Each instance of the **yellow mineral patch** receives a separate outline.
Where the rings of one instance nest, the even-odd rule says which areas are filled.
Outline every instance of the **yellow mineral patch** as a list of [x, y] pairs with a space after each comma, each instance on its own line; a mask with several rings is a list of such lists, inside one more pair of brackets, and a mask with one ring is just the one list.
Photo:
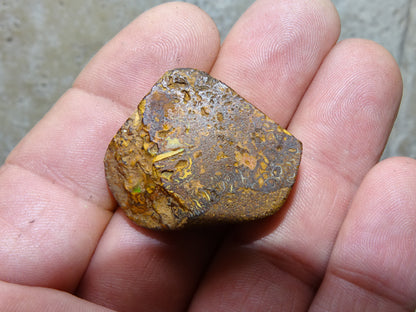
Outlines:
[[166, 138], [167, 143], [166, 146], [167, 149], [177, 149], [183, 147], [183, 145], [178, 138], [173, 138], [167, 137], [169, 138]]
[[[263, 117], [264, 115], [261, 111], [257, 110], [255, 110], [253, 114], [254, 116], [259, 117]], [[267, 116], [266, 118], [268, 118]]]
[[242, 142], [238, 142], [237, 145], [237, 147], [242, 148], [240, 149], [248, 150], [247, 144], [247, 140], [246, 140]]
[[147, 142], [143, 142], [143, 149], [147, 151], [148, 151], [148, 150], [152, 143]]
[[255, 133], [255, 137], [259, 139], [261, 142], [265, 142], [266, 141], [266, 137], [265, 137], [264, 133]]
[[160, 154], [156, 155], [153, 159], [153, 163], [157, 162], [162, 160], [179, 154], [183, 152], [185, 150], [183, 149], [177, 149], [179, 150], [170, 151]]
[[228, 156], [222, 151], [220, 151], [217, 156], [216, 159], [216, 161], [218, 161], [222, 159], [228, 158]]
[[191, 163], [188, 168], [186, 168], [185, 172], [184, 170], [184, 175], [180, 178], [184, 179], [191, 175], [192, 175], [191, 166], [192, 168], [192, 162], [190, 159], [190, 163]]
[[204, 106], [204, 107], [201, 108], [201, 115], [204, 116], [209, 116], [210, 112], [210, 109], [209, 108]]
[[181, 92], [184, 94], [184, 100], [185, 102], [189, 101], [191, 97], [190, 96], [189, 92], [188, 92], [184, 90], [184, 91]]
[[173, 172], [171, 171], [165, 171], [161, 173], [160, 177], [166, 180], [170, 181], [173, 174]]
[[138, 108], [138, 109], [142, 115], [144, 114], [146, 103], [146, 99], [144, 99], [139, 103]]
[[186, 160], [180, 160], [180, 162], [179, 160], [177, 164], [176, 162], [175, 169], [177, 171], [181, 171], [185, 169], [188, 165], [188, 161]]
[[211, 199], [209, 195], [206, 191], [202, 190], [201, 192], [202, 196], [204, 196], [209, 202]]
[[149, 194], [153, 193], [154, 189], [155, 188], [149, 187], [147, 187], [146, 190]]
[[195, 191], [196, 192], [200, 192], [198, 191], [204, 187], [199, 180], [195, 180], [197, 181], [193, 181], [189, 187], [189, 183], [185, 184], [185, 186], [188, 190], [192, 190], [191, 189]]
[[145, 142], [147, 141], [143, 142], [143, 149], [152, 156], [156, 156], [158, 151], [158, 145], [153, 142]]
[[128, 147], [129, 143], [127, 140], [121, 140], [121, 145], [124, 147]]
[[192, 158], [189, 158], [188, 165], [187, 167], [182, 169], [183, 173], [182, 177], [181, 175], [180, 178], [180, 179], [184, 179], [191, 175], [192, 173], [191, 169], [192, 167]]
[[157, 144], [153, 144], [148, 151], [148, 153], [152, 156], [156, 156], [159, 150]]
[[235, 158], [239, 166], [241, 166], [243, 165], [247, 167], [251, 170], [253, 170], [256, 168], [257, 160], [254, 156], [252, 156], [245, 152], [242, 155], [239, 151], [235, 151]]

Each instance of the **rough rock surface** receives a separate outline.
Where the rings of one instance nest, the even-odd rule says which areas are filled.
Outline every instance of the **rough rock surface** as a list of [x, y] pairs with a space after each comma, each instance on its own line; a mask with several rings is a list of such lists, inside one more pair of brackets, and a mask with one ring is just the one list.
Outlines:
[[178, 69], [166, 72], [140, 103], [137, 109], [124, 124], [110, 143], [105, 158], [106, 177], [113, 195], [130, 219], [141, 226], [154, 229], [177, 229], [187, 225], [226, 222], [239, 222], [263, 218], [276, 212], [284, 203], [295, 181], [301, 157], [302, 145], [297, 139], [266, 116], [224, 84], [205, 73], [194, 69]]

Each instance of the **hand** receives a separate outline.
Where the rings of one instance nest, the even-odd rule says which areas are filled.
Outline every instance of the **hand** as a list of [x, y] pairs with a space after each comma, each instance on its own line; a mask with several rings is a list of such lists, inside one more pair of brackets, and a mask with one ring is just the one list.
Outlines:
[[[208, 16], [192, 5], [181, 3], [168, 3], [146, 12], [128, 26], [101, 50], [80, 74], [71, 88], [13, 151], [0, 171], [0, 310], [38, 311], [42, 310], [101, 311], [105, 307], [122, 311], [230, 311], [364, 311], [414, 311], [416, 299], [416, 160], [404, 158], [393, 158], [378, 163], [397, 111], [402, 91], [401, 77], [396, 63], [383, 48], [372, 42], [354, 39], [336, 43], [340, 32], [339, 18], [330, 1], [264, 1], [256, 2], [238, 21], [221, 47], [217, 30]], [[133, 225], [117, 207], [107, 187], [104, 175], [103, 158], [109, 141], [157, 79], [167, 70], [179, 67], [191, 67], [206, 71], [227, 84], [302, 141], [304, 150], [297, 183], [285, 207], [274, 216], [261, 221], [230, 227], [226, 233], [218, 229], [203, 229], [178, 232], [152, 232]]]

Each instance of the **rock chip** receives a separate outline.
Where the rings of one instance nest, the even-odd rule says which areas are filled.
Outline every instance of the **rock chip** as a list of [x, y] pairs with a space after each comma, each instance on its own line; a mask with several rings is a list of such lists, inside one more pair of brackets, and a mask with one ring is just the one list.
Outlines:
[[105, 156], [105, 171], [108, 185], [118, 203], [130, 219], [140, 226], [152, 229], [178, 229], [189, 225], [240, 222], [258, 219], [274, 214], [285, 202], [296, 178], [301, 157], [302, 145], [295, 137], [274, 122], [222, 82], [203, 72], [193, 69], [176, 69], [167, 72], [159, 79], [111, 141]]

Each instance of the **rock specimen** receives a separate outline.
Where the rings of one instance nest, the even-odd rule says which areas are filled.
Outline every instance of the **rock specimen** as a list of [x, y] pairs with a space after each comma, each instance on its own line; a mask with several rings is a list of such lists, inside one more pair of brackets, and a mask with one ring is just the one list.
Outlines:
[[225, 222], [238, 222], [263, 218], [276, 212], [284, 203], [295, 181], [301, 157], [302, 147], [301, 142], [262, 113], [226, 85], [203, 72], [193, 69], [175, 69], [165, 73], [139, 104], [137, 109], [120, 129], [110, 143], [105, 156], [105, 169], [108, 185], [119, 205], [136, 224], [151, 229], [178, 229], [189, 225]]

